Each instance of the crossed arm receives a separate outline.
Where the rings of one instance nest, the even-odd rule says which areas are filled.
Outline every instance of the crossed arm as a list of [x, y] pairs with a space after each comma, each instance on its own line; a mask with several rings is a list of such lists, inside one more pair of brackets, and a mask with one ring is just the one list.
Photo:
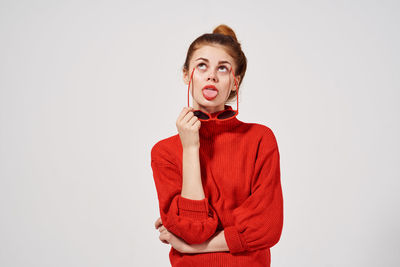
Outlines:
[[[181, 253], [201, 253], [219, 251], [229, 251], [224, 235], [223, 231], [216, 232], [210, 239], [200, 244], [189, 244], [179, 237], [170, 232], [162, 223], [161, 218], [158, 218], [155, 224], [155, 228], [159, 230], [160, 234], [159, 239], [164, 243], [169, 244]], [[181, 196], [190, 199], [201, 200], [205, 197], [200, 174], [199, 151], [198, 147], [183, 148], [183, 160], [182, 168], [183, 176]]]
[[203, 253], [214, 252], [229, 251], [224, 234], [224, 231], [220, 231], [218, 232], [208, 240], [203, 243], [199, 244], [189, 244], [177, 236], [167, 230], [162, 224], [161, 218], [158, 218], [155, 223], [155, 228], [159, 230], [160, 234], [159, 238], [162, 243], [169, 244], [175, 249], [182, 253]]

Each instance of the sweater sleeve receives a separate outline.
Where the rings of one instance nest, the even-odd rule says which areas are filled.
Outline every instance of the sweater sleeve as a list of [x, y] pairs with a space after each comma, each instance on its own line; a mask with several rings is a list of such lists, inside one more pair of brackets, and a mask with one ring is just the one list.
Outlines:
[[272, 247], [279, 241], [283, 225], [283, 199], [280, 180], [280, 158], [278, 148], [275, 137], [269, 127], [267, 131], [259, 141], [254, 173], [252, 179], [252, 186], [251, 195], [238, 207], [232, 213], [234, 224], [225, 228], [224, 233], [227, 244], [231, 253], [236, 253], [255, 250]]
[[174, 164], [161, 158], [156, 148], [153, 148], [151, 154], [151, 165], [159, 202], [160, 216], [163, 224], [169, 231], [178, 236], [190, 244], [195, 244], [202, 243], [209, 239], [216, 231], [218, 223], [218, 217], [206, 198], [199, 200], [188, 199], [181, 196], [182, 180], [181, 170]]

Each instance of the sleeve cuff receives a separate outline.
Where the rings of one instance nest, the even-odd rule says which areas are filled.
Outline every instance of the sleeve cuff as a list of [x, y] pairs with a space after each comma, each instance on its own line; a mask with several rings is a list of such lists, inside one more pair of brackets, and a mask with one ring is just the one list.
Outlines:
[[247, 248], [245, 241], [243, 240], [242, 239], [239, 233], [235, 227], [234, 226], [231, 226], [224, 228], [224, 233], [225, 237], [230, 253], [237, 253], [245, 251]]
[[196, 200], [185, 198], [181, 196], [179, 196], [178, 203], [178, 209], [179, 215], [195, 219], [206, 219], [209, 217], [213, 217], [213, 213], [211, 209], [209, 207], [207, 199], [205, 198], [201, 200]]

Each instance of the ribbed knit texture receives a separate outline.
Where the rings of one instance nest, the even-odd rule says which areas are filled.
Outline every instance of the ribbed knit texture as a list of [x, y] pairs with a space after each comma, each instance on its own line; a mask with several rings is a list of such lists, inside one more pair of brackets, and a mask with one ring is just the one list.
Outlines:
[[[272, 130], [266, 126], [255, 123], [245, 123], [233, 117], [225, 121], [214, 120], [201, 122], [201, 127], [199, 131], [200, 141], [200, 148], [199, 152], [202, 182], [205, 195], [204, 200], [192, 200], [180, 196], [182, 184], [182, 147], [179, 134], [169, 137], [158, 142], [151, 148], [151, 164], [159, 201], [160, 215], [164, 226], [171, 232], [180, 237], [190, 244], [196, 244], [205, 242], [217, 232], [223, 230], [229, 248], [228, 252], [221, 252], [190, 254], [183, 254], [172, 248], [169, 255], [172, 266], [189, 266], [200, 267], [225, 266], [229, 267], [242, 266], [270, 266], [270, 248], [279, 241], [283, 225], [283, 201], [280, 178], [280, 162], [277, 142]], [[225, 105], [225, 109], [233, 109], [229, 106]]]

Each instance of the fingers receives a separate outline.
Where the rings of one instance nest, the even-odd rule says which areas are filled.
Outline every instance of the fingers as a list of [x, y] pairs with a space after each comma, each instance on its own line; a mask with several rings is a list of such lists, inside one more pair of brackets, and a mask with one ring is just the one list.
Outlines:
[[194, 109], [191, 107], [184, 107], [180, 113], [177, 119], [177, 122], [183, 121], [181, 120], [192, 110]]
[[197, 131], [201, 128], [201, 124], [200, 120], [198, 120], [194, 123], [193, 128], [194, 126]]
[[166, 234], [160, 234], [159, 238], [161, 242], [166, 243], [164, 244], [169, 244], [169, 241], [170, 237], [169, 233], [164, 233]]
[[185, 115], [181, 121], [182, 123], [186, 123], [190, 125], [192, 125], [192, 123], [190, 123], [190, 120], [195, 119], [197, 118], [192, 111], [194, 109], [190, 109], [192, 110], [189, 110], [187, 114]]
[[160, 241], [161, 241], [166, 244], [169, 244], [170, 242], [171, 237], [172, 237], [170, 232], [163, 226], [161, 227], [164, 228], [162, 231], [160, 229], [160, 235], [159, 237]]
[[183, 127], [186, 123], [189, 127], [192, 127], [198, 121], [198, 117], [194, 115], [193, 110], [195, 109], [192, 107], [184, 107], [181, 112], [176, 121], [176, 125], [179, 127]]
[[186, 124], [190, 126], [194, 123], [189, 121], [193, 119], [197, 119], [197, 118], [192, 111], [194, 109], [189, 109], [191, 110], [188, 110], [187, 114], [184, 116], [180, 122], [182, 123], [180, 124]]
[[160, 217], [156, 220], [155, 224], [155, 228], [159, 230], [160, 234], [159, 238], [160, 240], [161, 241], [166, 244], [169, 244], [169, 239], [170, 241], [171, 235], [169, 231], [168, 231], [162, 223], [162, 221]]
[[195, 125], [195, 123], [199, 121], [198, 118], [199, 117], [197, 117], [193, 115], [193, 116], [187, 123], [191, 126]]
[[163, 225], [162, 222], [161, 218], [160, 217], [156, 220], [155, 224], [155, 228], [158, 229], [159, 227]]

